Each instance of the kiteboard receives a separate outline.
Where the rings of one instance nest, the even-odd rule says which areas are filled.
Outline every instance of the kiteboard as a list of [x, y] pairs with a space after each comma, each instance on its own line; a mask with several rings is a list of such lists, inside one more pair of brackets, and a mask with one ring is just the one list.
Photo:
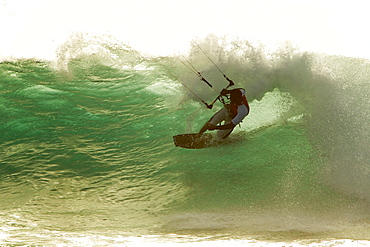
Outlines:
[[184, 148], [193, 149], [200, 149], [214, 146], [219, 145], [222, 141], [212, 135], [213, 134], [207, 133], [200, 134], [198, 133], [191, 133], [189, 134], [182, 134], [174, 136], [173, 137], [174, 142], [175, 146]]

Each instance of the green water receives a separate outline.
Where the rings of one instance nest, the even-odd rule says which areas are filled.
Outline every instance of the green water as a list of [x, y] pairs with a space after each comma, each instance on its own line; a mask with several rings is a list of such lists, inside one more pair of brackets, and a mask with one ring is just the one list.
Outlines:
[[[289, 241], [293, 239], [331, 239], [340, 238], [369, 240], [369, 141], [369, 61], [340, 57], [330, 57], [286, 51], [290, 56], [271, 57], [245, 50], [241, 58], [235, 52], [206, 50], [238, 85], [246, 88], [251, 107], [251, 113], [230, 137], [231, 144], [199, 150], [180, 149], [173, 145], [172, 135], [195, 132], [223, 105], [219, 104], [212, 110], [206, 109], [177, 81], [170, 78], [163, 68], [171, 71], [207, 101], [211, 101], [216, 95], [179, 63], [177, 57], [156, 59], [146, 58], [134, 51], [114, 50], [114, 60], [105, 53], [59, 56], [59, 62], [28, 60], [3, 61], [0, 65], [0, 106], [1, 120], [0, 159], [0, 244], [14, 246], [22, 245], [49, 246], [59, 245], [80, 246], [73, 238], [94, 240], [107, 238], [106, 243], [126, 243], [129, 236], [154, 235], [164, 238], [169, 234], [186, 235], [185, 239], [212, 236], [220, 240], [226, 238]], [[226, 83], [206, 58], [194, 50], [189, 57], [196, 66], [203, 66], [205, 76], [211, 79], [217, 89], [224, 87]]]

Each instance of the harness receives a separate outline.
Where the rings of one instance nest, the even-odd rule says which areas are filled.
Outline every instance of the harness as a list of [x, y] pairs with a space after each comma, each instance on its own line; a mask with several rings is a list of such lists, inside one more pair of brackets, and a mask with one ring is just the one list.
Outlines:
[[244, 105], [247, 107], [248, 111], [250, 110], [248, 102], [245, 95], [242, 91], [243, 89], [241, 88], [237, 88], [239, 89], [234, 89], [230, 91], [230, 104], [229, 108], [233, 119], [238, 113], [238, 106], [243, 105]]

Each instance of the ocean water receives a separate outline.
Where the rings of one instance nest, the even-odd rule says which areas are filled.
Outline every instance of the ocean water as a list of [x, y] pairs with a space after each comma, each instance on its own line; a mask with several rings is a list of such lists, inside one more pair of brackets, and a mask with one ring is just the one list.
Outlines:
[[[221, 73], [194, 44], [186, 54], [167, 57], [148, 57], [113, 39], [79, 34], [72, 36], [57, 51], [57, 59], [53, 61], [12, 58], [4, 59], [0, 64], [0, 194], [0, 246], [273, 246], [370, 246], [370, 124], [370, 60], [297, 51], [289, 43], [272, 52], [261, 45], [253, 45], [245, 40], [228, 41], [212, 36], [196, 41], [224, 73], [235, 82], [237, 87], [245, 87], [252, 111], [231, 136], [228, 144], [199, 150], [191, 150], [174, 147], [172, 135], [196, 132], [222, 105], [217, 102], [212, 110], [208, 109], [168, 72], [172, 74], [207, 102], [211, 102], [227, 84]], [[210, 88], [182, 64], [187, 58], [216, 89]]]

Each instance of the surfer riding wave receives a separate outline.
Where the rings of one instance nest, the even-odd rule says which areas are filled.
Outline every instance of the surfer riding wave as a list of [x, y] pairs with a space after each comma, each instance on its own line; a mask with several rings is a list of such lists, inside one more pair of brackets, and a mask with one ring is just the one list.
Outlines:
[[[214, 65], [229, 83], [227, 87], [222, 90], [214, 101], [209, 104], [206, 102], [194, 92], [184, 83], [170, 71], [166, 70], [167, 73], [182, 84], [186, 88], [209, 109], [212, 109], [214, 104], [219, 101], [225, 106], [215, 114], [214, 114], [210, 120], [205, 123], [198, 133], [182, 134], [173, 136], [175, 145], [180, 147], [196, 149], [199, 148], [209, 147], [213, 145], [212, 143], [219, 143], [209, 140], [213, 139], [211, 134], [203, 132], [217, 130], [217, 135], [221, 140], [227, 138], [231, 133], [235, 127], [237, 125], [249, 114], [250, 108], [245, 94], [246, 92], [244, 88], [228, 89], [236, 84], [229, 78], [223, 72], [203, 50], [201, 47], [194, 42], [203, 53]], [[186, 62], [180, 61], [185, 66], [217, 93], [218, 93], [210, 82], [205, 79], [201, 72], [195, 68], [193, 64], [185, 57], [184, 58]], [[225, 97], [230, 102], [225, 104]], [[223, 121], [224, 125], [220, 125]]]
[[[250, 113], [250, 108], [247, 99], [245, 95], [245, 89], [240, 88], [229, 90], [223, 89], [220, 95], [230, 98], [230, 104], [225, 104], [223, 108], [216, 113], [201, 129], [198, 134], [202, 134], [208, 130], [219, 130], [217, 134], [219, 138], [225, 139], [230, 135], [236, 125], [237, 125]], [[224, 121], [226, 123], [223, 125], [217, 125]]]

